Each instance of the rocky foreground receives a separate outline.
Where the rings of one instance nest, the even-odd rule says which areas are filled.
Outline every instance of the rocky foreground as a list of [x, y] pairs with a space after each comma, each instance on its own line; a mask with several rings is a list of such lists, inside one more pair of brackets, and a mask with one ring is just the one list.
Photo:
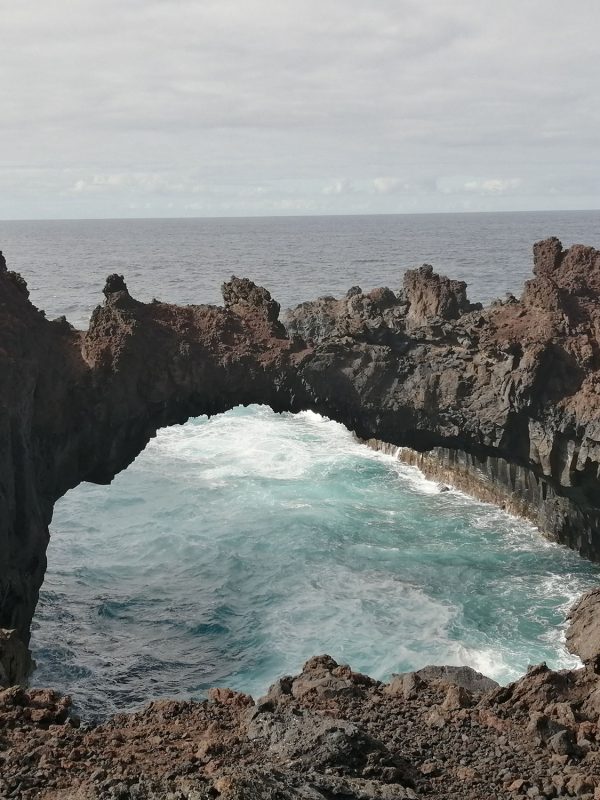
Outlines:
[[[592, 590], [572, 609], [567, 646], [584, 659], [583, 669], [553, 672], [544, 665], [532, 666], [524, 677], [505, 688], [467, 667], [432, 667], [396, 676], [387, 685], [339, 665], [327, 655], [309, 659], [300, 675], [281, 678], [260, 700], [228, 689], [211, 689], [206, 702], [155, 700], [138, 713], [118, 715], [99, 725], [83, 722], [71, 710], [70, 699], [48, 689], [26, 689], [18, 685], [0, 691], [0, 798], [51, 800], [290, 800], [412, 800], [485, 800], [575, 797], [590, 800], [600, 799], [600, 618], [594, 613], [600, 590]], [[0, 640], [0, 663], [6, 671], [11, 667], [1, 658], [24, 656], [17, 636]]]
[[386, 800], [424, 798], [479, 800], [572, 797], [592, 799], [600, 797], [600, 679], [591, 666], [575, 671], [553, 672], [542, 666], [532, 667], [523, 678], [505, 689], [467, 668], [430, 668], [400, 676], [385, 685], [321, 655], [307, 662], [300, 676], [282, 678], [258, 701], [227, 689], [214, 689], [205, 702], [156, 701], [137, 714], [116, 716], [103, 725], [91, 726], [68, 716], [69, 702], [48, 690], [26, 690], [16, 687], [0, 692], [0, 797], [27, 800], [109, 800], [202, 800], [216, 797], [225, 800]]

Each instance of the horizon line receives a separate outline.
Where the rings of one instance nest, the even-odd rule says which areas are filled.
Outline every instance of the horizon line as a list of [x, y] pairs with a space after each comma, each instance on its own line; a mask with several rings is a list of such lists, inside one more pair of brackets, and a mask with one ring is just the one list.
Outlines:
[[304, 219], [327, 218], [362, 217], [430, 216], [443, 216], [523, 214], [552, 214], [559, 213], [568, 214], [600, 212], [600, 208], [583, 208], [579, 209], [549, 209], [505, 210], [494, 211], [488, 210], [468, 210], [454, 211], [392, 212], [362, 213], [357, 212], [339, 213], [285, 214], [271, 214], [184, 216], [102, 217], [52, 217], [8, 218], [0, 219], [0, 224], [16, 222], [93, 222], [158, 221], [207, 220], [222, 220], [226, 219], [239, 220], [262, 219]]

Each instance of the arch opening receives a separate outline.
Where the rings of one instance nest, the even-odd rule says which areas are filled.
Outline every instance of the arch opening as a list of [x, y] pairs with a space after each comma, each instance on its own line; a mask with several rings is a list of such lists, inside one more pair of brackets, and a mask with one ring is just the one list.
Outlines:
[[222, 684], [260, 696], [277, 676], [294, 671], [310, 656], [321, 651], [379, 678], [432, 663], [466, 663], [502, 681], [515, 678], [532, 662], [544, 660], [556, 667], [571, 663], [560, 642], [565, 605], [598, 580], [598, 567], [541, 538], [534, 527], [454, 491], [445, 492], [414, 469], [360, 445], [345, 427], [313, 412], [277, 414], [265, 406], [251, 406], [161, 429], [133, 464], [108, 486], [84, 484], [68, 493], [56, 506], [48, 555], [49, 567], [33, 625], [32, 647], [39, 666], [33, 682], [51, 684], [73, 694], [79, 707], [95, 717], [135, 707], [157, 696], [201, 696], [208, 687]]

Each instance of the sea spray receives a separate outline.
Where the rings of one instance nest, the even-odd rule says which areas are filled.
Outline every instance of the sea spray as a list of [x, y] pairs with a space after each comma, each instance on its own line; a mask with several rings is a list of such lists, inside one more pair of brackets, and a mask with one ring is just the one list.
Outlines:
[[162, 430], [130, 468], [106, 487], [81, 485], [57, 504], [53, 522], [48, 572], [33, 630], [33, 647], [39, 667], [33, 680], [70, 692], [84, 711], [101, 716], [114, 710], [135, 708], [155, 696], [202, 696], [211, 685], [227, 685], [259, 696], [280, 674], [296, 672], [310, 655], [325, 652], [379, 678], [432, 663], [468, 664], [504, 683], [517, 677], [529, 664], [545, 660], [554, 668], [573, 664], [561, 641], [564, 610], [574, 597], [598, 581], [599, 568], [541, 537], [533, 526], [456, 491], [444, 491], [414, 468], [359, 444], [344, 427], [311, 412], [278, 415], [263, 407], [249, 407]]

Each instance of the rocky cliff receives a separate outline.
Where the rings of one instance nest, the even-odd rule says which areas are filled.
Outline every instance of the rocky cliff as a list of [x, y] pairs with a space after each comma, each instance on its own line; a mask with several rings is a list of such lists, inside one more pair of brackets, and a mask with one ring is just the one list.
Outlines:
[[[511, 296], [484, 309], [467, 301], [465, 284], [436, 275], [429, 266], [406, 272], [402, 290], [378, 289], [365, 293], [355, 286], [341, 299], [325, 297], [288, 311], [284, 319], [289, 332], [313, 343], [316, 352], [304, 368], [314, 386], [322, 387], [332, 417], [344, 398], [345, 422], [371, 444], [419, 466], [427, 474], [455, 484], [472, 493], [531, 519], [545, 534], [597, 561], [600, 557], [600, 499], [599, 464], [600, 420], [599, 301], [600, 253], [591, 247], [575, 246], [565, 252], [556, 238], [534, 245], [534, 278], [527, 282], [521, 300]], [[338, 403], [327, 389], [326, 382], [335, 387]]]
[[81, 481], [107, 483], [136, 457], [159, 427], [183, 422], [192, 415], [219, 413], [238, 404], [263, 403], [277, 411], [311, 409], [344, 423], [359, 436], [426, 453], [449, 470], [458, 464], [472, 482], [511, 498], [550, 536], [600, 561], [600, 251], [577, 245], [566, 251], [554, 238], [534, 246], [534, 274], [519, 300], [512, 297], [483, 309], [468, 302], [465, 284], [436, 275], [429, 266], [406, 273], [402, 290], [378, 289], [365, 293], [355, 286], [343, 299], [325, 298], [299, 306], [279, 320], [279, 306], [266, 291], [246, 279], [234, 278], [223, 287], [224, 306], [176, 306], [156, 301], [145, 305], [131, 297], [122, 276], [110, 275], [104, 288], [105, 302], [93, 312], [88, 332], [75, 331], [64, 318], [50, 321], [30, 303], [25, 281], [0, 262], [0, 628], [15, 628], [25, 643], [44, 573], [48, 530], [55, 501]]

